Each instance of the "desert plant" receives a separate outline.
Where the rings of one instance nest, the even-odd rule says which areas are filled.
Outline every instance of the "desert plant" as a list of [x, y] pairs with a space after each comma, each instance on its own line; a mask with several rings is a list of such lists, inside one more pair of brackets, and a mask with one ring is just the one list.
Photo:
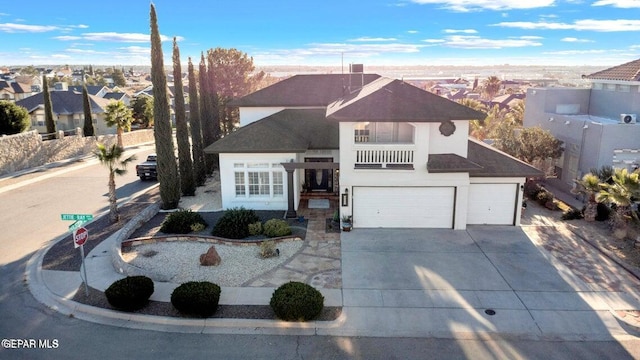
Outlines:
[[183, 283], [174, 290], [171, 295], [171, 303], [176, 309], [183, 313], [196, 315], [202, 317], [207, 317], [213, 314], [217, 309], [221, 292], [221, 288], [216, 284], [206, 281], [201, 282], [191, 282]]
[[585, 195], [587, 198], [587, 204], [584, 213], [584, 217], [586, 221], [595, 221], [597, 213], [597, 208], [596, 193], [598, 193], [600, 189], [600, 180], [596, 174], [595, 176], [592, 172], [587, 174], [585, 174], [581, 180], [574, 180], [576, 187], [572, 192], [572, 193]]
[[549, 204], [552, 204], [554, 199], [554, 195], [546, 189], [542, 188], [540, 192], [536, 195], [536, 200], [539, 204], [548, 208], [552, 208], [550, 207], [551, 205]]
[[248, 229], [250, 237], [251, 236], [256, 236], [262, 234], [263, 230], [262, 225], [263, 224], [259, 221], [248, 225]]
[[196, 224], [192, 224], [191, 227], [192, 232], [199, 232], [203, 231], [206, 227], [207, 226], [203, 223], [194, 223]]
[[193, 226], [197, 224], [201, 224], [203, 230], [208, 225], [201, 215], [188, 209], [184, 209], [171, 213], [166, 217], [161, 226], [160, 231], [164, 233], [183, 234], [189, 233], [193, 231]]
[[602, 203], [597, 203], [597, 214], [595, 218], [596, 221], [605, 221], [609, 220], [611, 209], [606, 204]]
[[291, 281], [281, 286], [275, 290], [270, 301], [270, 305], [278, 318], [287, 321], [306, 321], [311, 320], [318, 316], [322, 311], [324, 304], [324, 298], [318, 290], [307, 284]]
[[277, 237], [290, 235], [292, 233], [291, 229], [289, 225], [285, 220], [279, 219], [271, 219], [264, 223], [263, 231], [265, 236], [272, 237]]
[[154, 293], [154, 284], [152, 280], [145, 276], [130, 276], [114, 282], [105, 290], [105, 294], [109, 303], [116, 308], [126, 311], [134, 311], [140, 309], [146, 305], [150, 296]]
[[249, 210], [241, 207], [227, 210], [218, 221], [214, 227], [211, 235], [233, 239], [241, 239], [249, 236], [249, 225], [260, 220], [253, 210]]
[[277, 253], [274, 240], [266, 240], [268, 241], [263, 241], [260, 245], [260, 256], [263, 258], [268, 258], [276, 256], [278, 254]]
[[573, 208], [570, 208], [562, 214], [561, 219], [564, 220], [572, 220], [581, 219], [583, 218], [583, 214], [582, 210], [577, 209]]
[[332, 221], [337, 223], [338, 222], [340, 221], [340, 217], [339, 212], [338, 210], [335, 210], [333, 214], [333, 216]]

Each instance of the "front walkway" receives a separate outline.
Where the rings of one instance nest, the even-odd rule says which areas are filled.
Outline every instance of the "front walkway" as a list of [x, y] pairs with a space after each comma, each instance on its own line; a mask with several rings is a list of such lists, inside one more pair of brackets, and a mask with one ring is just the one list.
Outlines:
[[271, 271], [260, 276], [245, 284], [245, 286], [256, 287], [277, 287], [289, 281], [298, 281], [307, 283], [317, 288], [338, 289], [342, 288], [341, 265], [341, 254], [340, 233], [326, 233], [325, 228], [326, 218], [331, 218], [337, 206], [337, 200], [331, 200], [329, 209], [309, 209], [307, 200], [302, 199], [298, 211], [298, 216], [303, 216], [308, 223], [305, 244], [298, 254], [294, 256], [288, 261]]

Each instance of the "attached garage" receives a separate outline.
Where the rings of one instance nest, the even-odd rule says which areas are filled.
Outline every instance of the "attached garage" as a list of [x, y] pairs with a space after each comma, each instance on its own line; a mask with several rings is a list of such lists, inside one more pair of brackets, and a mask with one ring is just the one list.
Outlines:
[[353, 187], [353, 223], [355, 228], [453, 228], [455, 204], [455, 187]]
[[467, 220], [467, 224], [515, 225], [515, 221], [518, 191], [518, 184], [510, 183], [472, 183], [469, 188]]

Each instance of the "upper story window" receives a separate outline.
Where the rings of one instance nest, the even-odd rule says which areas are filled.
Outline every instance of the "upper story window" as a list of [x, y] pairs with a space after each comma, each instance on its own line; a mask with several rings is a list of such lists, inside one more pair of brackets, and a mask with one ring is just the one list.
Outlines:
[[383, 143], [392, 144], [396, 143], [401, 144], [410, 144], [414, 143], [414, 127], [408, 123], [386, 122], [362, 122], [356, 124], [354, 127], [354, 139], [355, 143]]

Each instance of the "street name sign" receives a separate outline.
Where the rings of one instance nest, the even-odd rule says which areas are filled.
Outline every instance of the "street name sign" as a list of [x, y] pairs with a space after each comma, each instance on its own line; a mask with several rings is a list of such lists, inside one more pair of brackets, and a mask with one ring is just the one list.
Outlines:
[[89, 214], [61, 214], [61, 220], [72, 221], [89, 221], [93, 219], [93, 215]]

